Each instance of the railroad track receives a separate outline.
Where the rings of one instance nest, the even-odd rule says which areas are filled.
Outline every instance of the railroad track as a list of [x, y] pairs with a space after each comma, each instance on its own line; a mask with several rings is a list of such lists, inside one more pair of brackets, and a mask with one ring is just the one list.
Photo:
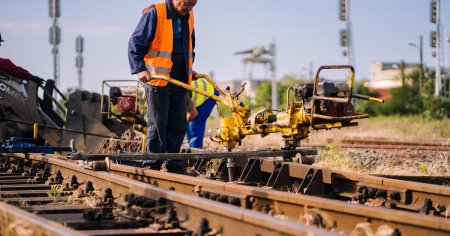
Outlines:
[[0, 235], [335, 235], [335, 233], [236, 207], [170, 190], [143, 183], [108, 172], [98, 172], [82, 168], [75, 163], [60, 159], [62, 156], [44, 155], [0, 155]]
[[369, 222], [374, 231], [383, 226], [389, 227], [405, 235], [445, 235], [450, 233], [450, 219], [446, 218], [449, 213], [450, 201], [450, 188], [446, 187], [350, 173], [337, 172], [296, 163], [256, 159], [251, 159], [243, 169], [238, 182], [239, 184], [166, 173], [150, 170], [112, 164], [109, 172], [135, 179], [151, 184], [155, 183], [164, 188], [174, 188], [180, 191], [202, 197], [230, 203], [230, 199], [239, 198], [242, 207], [285, 218], [298, 222], [308, 223], [308, 216], [316, 220], [312, 222], [316, 227], [332, 229], [349, 234], [363, 222]]
[[[386, 178], [336, 172], [324, 169], [293, 163], [252, 158], [242, 169], [242, 173], [238, 181], [239, 184], [203, 178], [180, 175], [121, 165], [109, 164], [109, 174], [125, 177], [154, 185], [164, 189], [170, 189], [183, 193], [229, 205], [238, 206], [249, 210], [258, 211], [270, 216], [285, 219], [286, 222], [306, 224], [347, 234], [352, 232], [356, 229], [370, 228], [374, 231], [386, 228], [392, 231], [396, 235], [444, 235], [450, 234], [450, 220], [446, 218], [450, 204], [450, 188], [440, 186], [390, 179]], [[31, 155], [27, 157], [35, 162], [49, 159], [43, 155]], [[220, 179], [221, 174], [217, 172], [216, 178]], [[15, 155], [21, 159], [25, 155]], [[378, 203], [381, 207], [375, 207]], [[362, 204], [372, 204], [368, 206]]]
[[[333, 145], [340, 148], [368, 149], [376, 149], [403, 150], [407, 149], [416, 150], [443, 151], [450, 151], [450, 139], [420, 139], [398, 138], [385, 138], [377, 137], [379, 138], [357, 137], [344, 137], [340, 138], [330, 138], [326, 139], [326, 143]], [[301, 145], [305, 147], [311, 147], [324, 148], [328, 145], [318, 144], [305, 142]]]

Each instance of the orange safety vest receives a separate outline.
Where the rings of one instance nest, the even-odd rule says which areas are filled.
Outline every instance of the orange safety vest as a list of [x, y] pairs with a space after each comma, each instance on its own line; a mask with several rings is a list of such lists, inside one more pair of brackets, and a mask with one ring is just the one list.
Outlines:
[[[161, 75], [170, 77], [170, 72], [173, 65], [171, 58], [171, 56], [173, 49], [173, 32], [172, 19], [167, 19], [167, 13], [166, 2], [161, 2], [154, 5], [157, 13], [157, 24], [154, 38], [144, 59], [145, 65], [152, 75]], [[194, 16], [193, 11], [190, 11], [190, 17], [188, 22], [189, 26], [189, 49], [188, 64], [189, 68], [188, 77], [188, 84], [191, 84], [192, 78], [193, 53], [192, 40], [192, 35], [194, 24]], [[164, 80], [154, 79], [147, 82], [150, 85], [162, 87], [166, 86], [168, 82]], [[152, 7], [150, 7], [143, 10], [143, 14], [144, 14]]]

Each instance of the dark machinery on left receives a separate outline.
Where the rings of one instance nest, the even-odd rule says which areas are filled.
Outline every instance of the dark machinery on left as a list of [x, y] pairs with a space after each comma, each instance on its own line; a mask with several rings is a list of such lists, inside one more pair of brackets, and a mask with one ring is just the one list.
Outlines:
[[[69, 95], [68, 98], [56, 88], [53, 80], [45, 80], [35, 76], [30, 79], [17, 78], [5, 72], [0, 70], [0, 140], [4, 141], [12, 137], [32, 137], [34, 123], [39, 126], [38, 142], [44, 143], [45, 140], [50, 146], [57, 147], [68, 146], [71, 139], [75, 140], [76, 149], [80, 150], [97, 152], [102, 141], [106, 138], [115, 138], [120, 137], [129, 127], [109, 118], [99, 112], [102, 102], [107, 103], [107, 99], [103, 99], [101, 94], [77, 90]], [[55, 94], [59, 97], [57, 100]]]

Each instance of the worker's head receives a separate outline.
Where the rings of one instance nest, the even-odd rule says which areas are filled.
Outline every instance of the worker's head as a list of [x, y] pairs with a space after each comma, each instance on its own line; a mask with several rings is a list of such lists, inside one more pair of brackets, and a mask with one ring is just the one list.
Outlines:
[[197, 3], [197, 0], [172, 0], [173, 6], [174, 6], [174, 10], [180, 15], [184, 16], [188, 14], [193, 8]]

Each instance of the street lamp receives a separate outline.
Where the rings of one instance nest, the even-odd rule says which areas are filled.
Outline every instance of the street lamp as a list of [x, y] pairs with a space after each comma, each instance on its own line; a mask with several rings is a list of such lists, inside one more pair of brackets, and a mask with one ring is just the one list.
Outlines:
[[423, 38], [421, 34], [420, 37], [420, 44], [419, 46], [413, 43], [409, 43], [409, 46], [415, 47], [419, 49], [420, 59], [420, 68], [419, 85], [419, 91], [423, 90], [422, 89], [422, 85], [424, 77], [423, 62]]

